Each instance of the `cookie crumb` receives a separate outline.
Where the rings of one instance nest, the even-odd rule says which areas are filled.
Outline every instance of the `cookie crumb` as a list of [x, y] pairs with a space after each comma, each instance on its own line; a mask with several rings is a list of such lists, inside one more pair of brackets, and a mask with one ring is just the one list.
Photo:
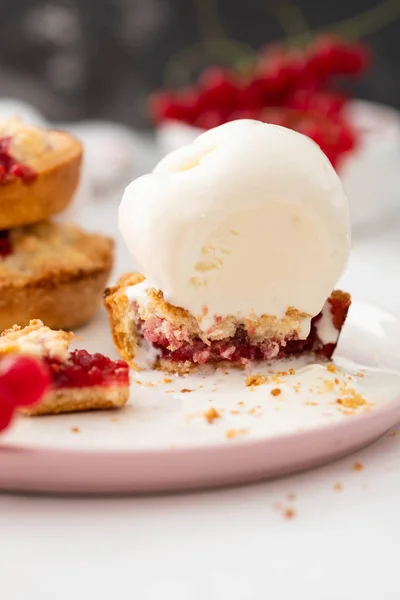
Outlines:
[[172, 382], [172, 379], [170, 378], [164, 377], [163, 382], [167, 384]]
[[255, 374], [247, 377], [245, 382], [247, 387], [259, 386], [269, 381], [269, 378], [263, 375], [259, 374]]
[[226, 431], [226, 434], [225, 434], [228, 439], [233, 439], [238, 436], [247, 434], [248, 433], [248, 429], [230, 429]]
[[341, 483], [335, 483], [333, 487], [334, 491], [342, 491], [343, 489], [343, 487]]
[[118, 422], [118, 419], [116, 417], [112, 417], [114, 418], [111, 418], [111, 422], [114, 423]]
[[273, 388], [270, 393], [271, 393], [271, 395], [275, 396], [275, 397], [280, 395], [281, 393], [281, 389], [279, 388]]
[[71, 432], [76, 433], [80, 432], [80, 429], [77, 427], [72, 427], [71, 430]]
[[154, 387], [155, 385], [155, 384], [149, 381], [143, 381], [139, 379], [135, 379], [134, 382], [135, 384], [140, 385], [146, 387]]
[[194, 390], [186, 388], [182, 388], [180, 391], [182, 392], [180, 393], [189, 393], [194, 391]]
[[362, 463], [357, 462], [355, 463], [354, 463], [352, 468], [353, 468], [354, 471], [359, 471], [363, 470], [364, 467]]
[[337, 399], [335, 403], [339, 404], [345, 408], [349, 408], [354, 409], [363, 406], [367, 405], [367, 402], [364, 397], [353, 389], [349, 389], [349, 390], [345, 392], [345, 396]]
[[221, 417], [221, 415], [214, 407], [210, 407], [204, 414], [204, 418], [211, 424], [217, 419]]
[[336, 373], [337, 371], [336, 367], [333, 363], [329, 363], [326, 368], [327, 370], [328, 371], [332, 373]]
[[295, 512], [293, 509], [289, 508], [288, 508], [284, 511], [283, 516], [287, 519], [292, 519], [294, 518], [296, 513]]

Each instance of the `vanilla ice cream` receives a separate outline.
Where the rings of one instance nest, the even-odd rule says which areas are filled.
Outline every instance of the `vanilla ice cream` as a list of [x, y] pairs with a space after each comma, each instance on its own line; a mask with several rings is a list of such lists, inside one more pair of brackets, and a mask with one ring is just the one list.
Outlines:
[[[316, 144], [307, 137], [289, 129], [252, 120], [238, 120], [203, 133], [192, 143], [166, 156], [151, 173], [135, 180], [127, 187], [119, 209], [119, 227], [124, 240], [134, 260], [146, 279], [137, 292], [143, 294], [145, 286], [161, 290], [169, 303], [184, 308], [197, 318], [206, 328], [213, 317], [233, 316], [239, 319], [267, 315], [281, 319], [291, 307], [310, 317], [319, 313], [343, 271], [348, 258], [350, 242], [348, 203], [338, 176], [327, 158]], [[207, 313], [206, 323], [199, 318]], [[306, 338], [308, 331], [306, 326], [302, 335]]]

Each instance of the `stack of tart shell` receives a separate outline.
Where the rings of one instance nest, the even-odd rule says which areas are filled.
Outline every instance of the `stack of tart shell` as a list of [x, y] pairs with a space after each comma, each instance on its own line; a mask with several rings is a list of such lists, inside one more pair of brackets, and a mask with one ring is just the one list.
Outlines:
[[65, 224], [52, 220], [53, 215], [61, 213], [72, 201], [79, 182], [83, 151], [81, 143], [69, 133], [46, 129], [43, 133], [47, 146], [46, 151], [23, 162], [12, 151], [12, 135], [0, 137], [0, 331], [10, 328], [16, 323], [22, 326], [27, 325], [31, 319], [40, 319], [50, 327], [57, 329], [72, 329], [83, 325], [94, 316], [101, 302], [101, 297], [113, 264], [113, 241], [107, 237], [86, 232], [74, 225]]

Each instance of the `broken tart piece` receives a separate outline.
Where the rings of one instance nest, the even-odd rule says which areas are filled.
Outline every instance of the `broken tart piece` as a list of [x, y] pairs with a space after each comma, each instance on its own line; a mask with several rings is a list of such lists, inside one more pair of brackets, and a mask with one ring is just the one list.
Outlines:
[[206, 332], [202, 331], [196, 318], [187, 311], [167, 303], [161, 292], [150, 288], [143, 288], [144, 277], [136, 272], [122, 276], [115, 286], [106, 290], [104, 302], [109, 315], [113, 339], [120, 356], [133, 368], [138, 368], [136, 357], [142, 343], [150, 344], [156, 352], [155, 366], [167, 371], [182, 374], [202, 365], [243, 367], [255, 361], [269, 361], [306, 352], [312, 352], [330, 359], [335, 349], [351, 303], [349, 293], [335, 290], [327, 300], [321, 312], [312, 319], [309, 334], [304, 340], [300, 338], [305, 316], [295, 310], [288, 310], [284, 318], [279, 320], [266, 314], [257, 319], [238, 320], [233, 317], [217, 318]]
[[39, 318], [54, 329], [72, 329], [83, 324], [91, 319], [99, 307], [103, 291], [113, 264], [113, 241], [105, 236], [85, 232], [76, 226], [45, 222], [18, 228], [5, 232], [0, 232], [0, 331], [11, 327], [15, 323], [26, 326], [32, 318]]
[[45, 415], [72, 412], [117, 408], [125, 404], [129, 397], [129, 368], [125, 361], [114, 361], [100, 354], [90, 354], [85, 350], [69, 350], [69, 344], [75, 335], [62, 331], [55, 331], [46, 326], [39, 320], [33, 320], [24, 328], [15, 325], [10, 329], [3, 332], [0, 337], [0, 360], [11, 355], [21, 355], [39, 359], [47, 369], [51, 382], [50, 389], [39, 403], [22, 410], [26, 415]]
[[24, 123], [18, 117], [0, 121], [0, 229], [10, 229], [40, 221], [64, 210], [71, 200], [78, 185], [83, 151], [81, 143], [67, 132], [46, 129]]

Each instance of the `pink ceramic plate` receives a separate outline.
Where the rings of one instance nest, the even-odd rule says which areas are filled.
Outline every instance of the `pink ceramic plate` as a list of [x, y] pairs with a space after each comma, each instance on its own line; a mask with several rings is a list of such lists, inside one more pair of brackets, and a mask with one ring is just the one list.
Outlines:
[[[253, 481], [312, 467], [343, 456], [375, 440], [400, 419], [400, 375], [396, 370], [400, 362], [400, 322], [380, 309], [354, 302], [337, 354], [337, 371], [334, 375], [322, 365], [291, 364], [298, 370], [293, 377], [268, 374], [270, 381], [251, 390], [246, 384], [246, 375], [242, 373], [226, 375], [222, 373], [207, 378], [191, 377], [166, 381], [161, 373], [141, 373], [133, 383], [130, 404], [121, 411], [71, 415], [30, 419], [21, 417], [12, 429], [0, 438], [0, 489], [54, 492], [116, 493], [173, 490]], [[351, 410], [336, 402], [339, 392], [320, 393], [328, 377], [347, 379], [368, 402]], [[96, 322], [80, 332], [86, 349], [112, 354], [113, 350], [105, 317], [101, 315]], [[206, 419], [210, 407], [215, 408], [219, 416], [211, 423]], [[301, 384], [299, 393], [292, 391], [296, 381]], [[270, 390], [280, 388], [280, 394], [275, 396]], [[288, 370], [288, 364], [278, 367]]]

